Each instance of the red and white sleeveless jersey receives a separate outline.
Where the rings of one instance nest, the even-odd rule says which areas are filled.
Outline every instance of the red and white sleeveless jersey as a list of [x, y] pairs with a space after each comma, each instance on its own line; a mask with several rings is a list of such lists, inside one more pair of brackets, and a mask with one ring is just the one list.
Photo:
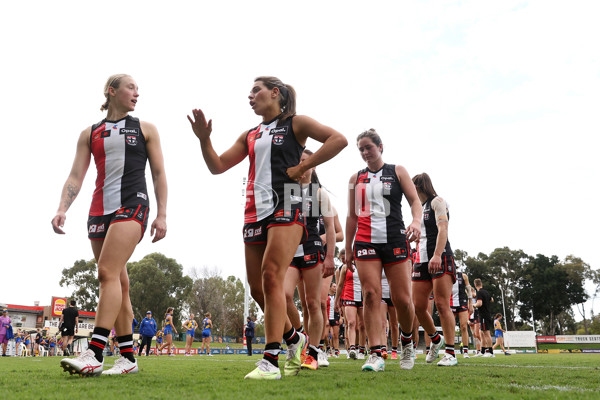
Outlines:
[[403, 193], [393, 165], [385, 164], [379, 171], [373, 172], [366, 168], [358, 172], [355, 190], [355, 204], [358, 217], [358, 228], [355, 241], [374, 243], [387, 243], [402, 240], [405, 236], [405, 226], [402, 218], [401, 203]]
[[[250, 162], [246, 192], [245, 223], [260, 221], [274, 213], [277, 207], [282, 208], [286, 201], [301, 202], [302, 195], [299, 185], [288, 177], [286, 172], [287, 168], [299, 165], [303, 147], [297, 141], [292, 128], [292, 117], [281, 122], [277, 119], [261, 124], [257, 127], [250, 130], [246, 136], [246, 141]], [[285, 194], [285, 184], [293, 184], [297, 189]]]
[[335, 295], [328, 295], [327, 304], [327, 315], [329, 320], [334, 320], [335, 318]]
[[97, 171], [96, 187], [94, 191], [90, 211], [90, 215], [94, 216], [107, 215], [123, 207], [128, 207], [140, 205], [149, 205], [145, 176], [145, 172], [147, 157], [145, 137], [142, 132], [139, 119], [128, 116], [118, 121], [109, 121], [105, 119], [92, 126], [90, 137], [90, 145]]
[[468, 303], [466, 302], [468, 301], [465, 289], [465, 283], [463, 277], [463, 273], [456, 271], [456, 279], [452, 287], [452, 292], [450, 300], [450, 307], [459, 307], [463, 306], [466, 307]]
[[358, 301], [356, 302], [362, 301], [362, 291], [358, 273], [356, 270], [353, 272], [348, 269], [347, 268], [346, 272], [343, 290], [340, 298], [343, 300]]

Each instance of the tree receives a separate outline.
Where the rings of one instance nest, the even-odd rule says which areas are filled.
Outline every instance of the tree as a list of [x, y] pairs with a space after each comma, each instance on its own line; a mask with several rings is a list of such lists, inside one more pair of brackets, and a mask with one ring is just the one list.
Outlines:
[[[584, 288], [586, 279], [593, 282], [597, 277], [597, 271], [592, 270], [589, 264], [585, 263], [581, 258], [570, 255], [566, 257], [563, 267], [566, 271], [568, 275], [570, 284], [575, 285], [572, 301], [573, 301], [577, 304], [577, 308], [583, 318], [583, 325], [585, 334], [588, 334], [588, 321], [586, 317], [585, 303], [589, 297]], [[577, 290], [581, 288], [581, 292]]]
[[[200, 316], [209, 311], [211, 315], [215, 333], [225, 336], [240, 336], [243, 324], [245, 323], [243, 314], [244, 308], [244, 297], [245, 291], [244, 284], [239, 279], [234, 276], [230, 276], [224, 279], [220, 276], [220, 271], [206, 267], [199, 271], [195, 270], [191, 273], [195, 278], [191, 290], [187, 299], [187, 305], [190, 311]], [[254, 301], [251, 301], [249, 311], [251, 315], [256, 315], [258, 307]]]
[[61, 287], [66, 286], [76, 288], [68, 298], [76, 300], [80, 309], [85, 310], [96, 310], [98, 302], [99, 292], [99, 283], [97, 275], [97, 267], [96, 260], [92, 259], [87, 262], [83, 259], [75, 262], [72, 268], [64, 268], [62, 271], [62, 277], [59, 283]]
[[140, 320], [144, 317], [147, 310], [152, 310], [159, 324], [163, 314], [169, 306], [174, 308], [173, 320], [177, 327], [180, 320], [181, 312], [192, 286], [192, 278], [183, 275], [183, 267], [176, 260], [159, 253], [153, 253], [145, 256], [141, 261], [128, 263], [128, 271], [130, 283], [130, 296], [135, 317]]
[[[497, 303], [500, 309], [506, 309], [507, 315], [504, 316], [504, 320], [507, 324], [510, 322], [511, 330], [516, 330], [515, 318], [517, 307], [517, 294], [519, 291], [519, 280], [523, 269], [523, 265], [529, 260], [529, 256], [521, 250], [512, 250], [507, 247], [497, 248], [491, 253], [485, 262], [489, 269], [495, 272], [494, 280], [490, 284], [497, 286], [500, 291], [500, 296], [497, 297]], [[504, 299], [504, 308], [500, 307]]]
[[572, 282], [567, 269], [561, 264], [557, 256], [547, 257], [538, 253], [525, 267], [520, 281], [522, 288], [520, 295], [520, 300], [523, 305], [520, 309], [520, 317], [526, 320], [530, 319], [532, 310], [537, 321], [543, 321], [543, 333], [552, 335], [561, 331], [561, 320], [563, 328], [568, 318], [560, 314], [568, 311], [571, 306], [583, 300], [585, 292], [580, 282]]

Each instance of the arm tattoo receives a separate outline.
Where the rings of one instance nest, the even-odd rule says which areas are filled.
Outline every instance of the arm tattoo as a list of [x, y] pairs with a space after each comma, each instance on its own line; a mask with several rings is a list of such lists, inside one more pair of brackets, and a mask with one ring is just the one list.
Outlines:
[[78, 195], [79, 188], [73, 184], [69, 183], [67, 186], [67, 196], [65, 200], [65, 205], [68, 209]]

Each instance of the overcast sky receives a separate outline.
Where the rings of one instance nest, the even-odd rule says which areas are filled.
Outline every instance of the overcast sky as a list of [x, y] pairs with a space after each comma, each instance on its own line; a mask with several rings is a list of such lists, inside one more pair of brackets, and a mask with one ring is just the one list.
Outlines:
[[[304, 1], [300, 2], [114, 1], [4, 2], [0, 14], [3, 135], [0, 161], [2, 270], [0, 302], [32, 305], [35, 300], [48, 305], [52, 296], [68, 295], [72, 289], [59, 287], [62, 268], [93, 258], [85, 227], [96, 175], [93, 161], [79, 196], [67, 214], [66, 235], [54, 235], [50, 224], [73, 160], [77, 138], [82, 129], [102, 119], [103, 85], [110, 74], [130, 73], [139, 84], [140, 96], [134, 115], [157, 125], [161, 137], [169, 186], [167, 238], [153, 245], [147, 234], [130, 261], [136, 261], [155, 251], [177, 260], [186, 271], [207, 266], [244, 279], [242, 181], [247, 174], [248, 160], [215, 177], [208, 172], [186, 117], [192, 108], [201, 108], [213, 122], [213, 145], [220, 154], [244, 131], [260, 123], [246, 99], [256, 76], [273, 74], [297, 89], [297, 113], [308, 115], [346, 135], [350, 144], [339, 156], [316, 169], [345, 222], [347, 179], [364, 165], [354, 144], [357, 134], [374, 127], [384, 139], [384, 161], [405, 166], [411, 176], [427, 171], [438, 193], [450, 203], [449, 239], [454, 249], [462, 249], [473, 255], [506, 246], [534, 255], [576, 255], [597, 269], [600, 265], [597, 243], [600, 214], [593, 211], [599, 194], [598, 136], [600, 100], [599, 4], [594, 1], [473, 1]], [[152, 220], [157, 209], [152, 195]], [[405, 202], [405, 221], [411, 216]], [[307, 143], [314, 152], [317, 143]]]

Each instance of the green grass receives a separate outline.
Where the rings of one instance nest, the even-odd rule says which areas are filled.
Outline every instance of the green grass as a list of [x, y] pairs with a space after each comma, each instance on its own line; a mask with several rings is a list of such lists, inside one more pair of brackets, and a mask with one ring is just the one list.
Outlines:
[[[315, 371], [302, 371], [297, 377], [283, 377], [281, 381], [243, 381], [244, 375], [253, 369], [260, 356], [231, 355], [183, 357], [152, 356], [139, 358], [140, 373], [135, 375], [86, 378], [68, 375], [59, 367], [59, 357], [29, 358], [0, 357], [0, 398], [5, 399], [156, 399], [184, 398], [189, 399], [251, 399], [255, 398], [294, 399], [416, 399], [460, 398], [465, 399], [550, 399], [554, 398], [591, 399], [600, 398], [600, 354], [518, 354], [510, 356], [497, 355], [493, 358], [472, 358], [466, 360], [459, 356], [459, 365], [450, 369], [424, 363], [424, 356], [420, 354], [413, 371], [400, 370], [397, 360], [386, 360], [386, 372], [374, 373], [361, 372], [362, 360], [347, 360], [344, 355], [337, 359], [330, 358], [331, 366]], [[114, 363], [115, 357], [106, 357], [105, 368]], [[282, 368], [285, 358], [283, 354], [280, 358]]]

